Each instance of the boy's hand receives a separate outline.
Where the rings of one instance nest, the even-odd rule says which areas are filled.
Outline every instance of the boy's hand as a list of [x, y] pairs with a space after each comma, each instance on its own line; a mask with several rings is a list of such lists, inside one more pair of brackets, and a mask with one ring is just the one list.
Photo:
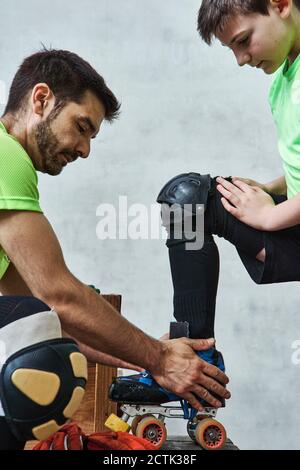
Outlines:
[[236, 177], [232, 177], [232, 181], [234, 185], [235, 183], [235, 181], [239, 181], [243, 182], [252, 187], [257, 187], [261, 189], [265, 192], [268, 193], [268, 190], [266, 185], [262, 184], [251, 179], [245, 178]]
[[216, 187], [223, 197], [221, 200], [224, 207], [227, 211], [239, 220], [247, 225], [259, 230], [266, 230], [266, 222], [273, 215], [269, 213], [274, 209], [275, 205], [274, 201], [271, 196], [266, 193], [259, 187], [255, 186], [251, 186], [242, 181], [236, 179], [233, 184], [220, 177], [216, 181], [220, 184]]

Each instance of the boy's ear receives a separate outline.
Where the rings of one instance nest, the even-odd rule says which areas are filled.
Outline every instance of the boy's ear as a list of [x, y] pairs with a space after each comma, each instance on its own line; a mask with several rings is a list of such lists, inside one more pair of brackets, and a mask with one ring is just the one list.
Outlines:
[[274, 9], [280, 14], [281, 18], [285, 19], [290, 15], [293, 4], [293, 1], [291, 0], [269, 0], [270, 6]]

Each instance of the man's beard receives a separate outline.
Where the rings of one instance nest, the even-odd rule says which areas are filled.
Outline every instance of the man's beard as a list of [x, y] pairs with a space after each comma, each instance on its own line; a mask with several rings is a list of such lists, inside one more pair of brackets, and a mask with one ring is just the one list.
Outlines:
[[39, 123], [36, 127], [34, 131], [34, 135], [42, 158], [42, 170], [43, 172], [53, 176], [60, 174], [64, 166], [62, 162], [59, 157], [59, 153], [70, 155], [75, 160], [77, 157], [72, 150], [68, 149], [63, 150], [59, 150], [60, 145], [58, 140], [51, 128], [51, 124], [56, 118], [61, 110], [62, 109], [54, 108], [45, 121]]

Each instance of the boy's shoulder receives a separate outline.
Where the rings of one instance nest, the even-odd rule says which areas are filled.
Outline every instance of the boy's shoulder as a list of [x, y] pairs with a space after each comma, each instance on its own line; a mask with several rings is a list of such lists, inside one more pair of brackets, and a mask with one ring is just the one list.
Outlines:
[[294, 104], [295, 95], [297, 95], [297, 104], [299, 104], [299, 99], [298, 99], [300, 87], [300, 53], [291, 66], [288, 60], [288, 58], [277, 71], [274, 78], [270, 88], [269, 95], [269, 101], [272, 111], [274, 111], [278, 104], [282, 105], [284, 102], [285, 106], [291, 99]]
[[269, 101], [272, 108], [275, 100], [282, 88], [282, 81], [284, 76], [283, 74], [284, 70], [286, 67], [286, 60], [279, 69], [275, 72], [274, 76], [269, 92]]

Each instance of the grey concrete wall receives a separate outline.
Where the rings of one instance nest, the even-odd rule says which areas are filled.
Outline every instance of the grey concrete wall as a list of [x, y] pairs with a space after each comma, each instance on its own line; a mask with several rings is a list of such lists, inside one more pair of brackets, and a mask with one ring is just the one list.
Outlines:
[[[152, 204], [163, 184], [173, 175], [186, 171], [251, 177], [264, 183], [281, 174], [281, 164], [276, 145], [276, 134], [267, 102], [267, 96], [270, 79], [259, 71], [239, 68], [230, 52], [218, 45], [210, 48], [200, 42], [196, 30], [196, 18], [200, 0], [84, 0], [40, 2], [36, 0], [9, 0], [0, 16], [0, 80], [8, 86], [21, 60], [27, 55], [38, 49], [40, 44], [73, 50], [89, 60], [103, 75], [122, 102], [122, 117], [112, 126], [106, 125], [97, 141], [93, 143], [91, 158], [68, 168], [58, 177], [40, 176], [40, 188], [42, 205], [60, 240], [70, 269], [83, 281], [98, 284], [104, 293], [117, 292], [123, 294], [123, 315], [155, 337], [167, 331], [172, 314], [172, 289], [166, 249], [162, 240], [98, 240], [96, 236], [96, 207], [104, 202], [117, 204], [119, 195], [127, 195], [129, 203]], [[232, 399], [219, 415], [233, 441], [242, 449], [299, 449], [299, 425], [300, 405], [298, 398], [300, 385], [299, 368], [291, 363], [291, 343], [300, 336], [298, 285], [294, 283], [270, 286], [256, 286], [247, 275], [233, 247], [223, 240], [217, 240], [221, 256], [221, 274], [218, 298], [216, 326], [218, 346], [224, 353], [231, 382]], [[171, 433], [185, 434], [185, 422], [173, 420], [168, 426]]]

